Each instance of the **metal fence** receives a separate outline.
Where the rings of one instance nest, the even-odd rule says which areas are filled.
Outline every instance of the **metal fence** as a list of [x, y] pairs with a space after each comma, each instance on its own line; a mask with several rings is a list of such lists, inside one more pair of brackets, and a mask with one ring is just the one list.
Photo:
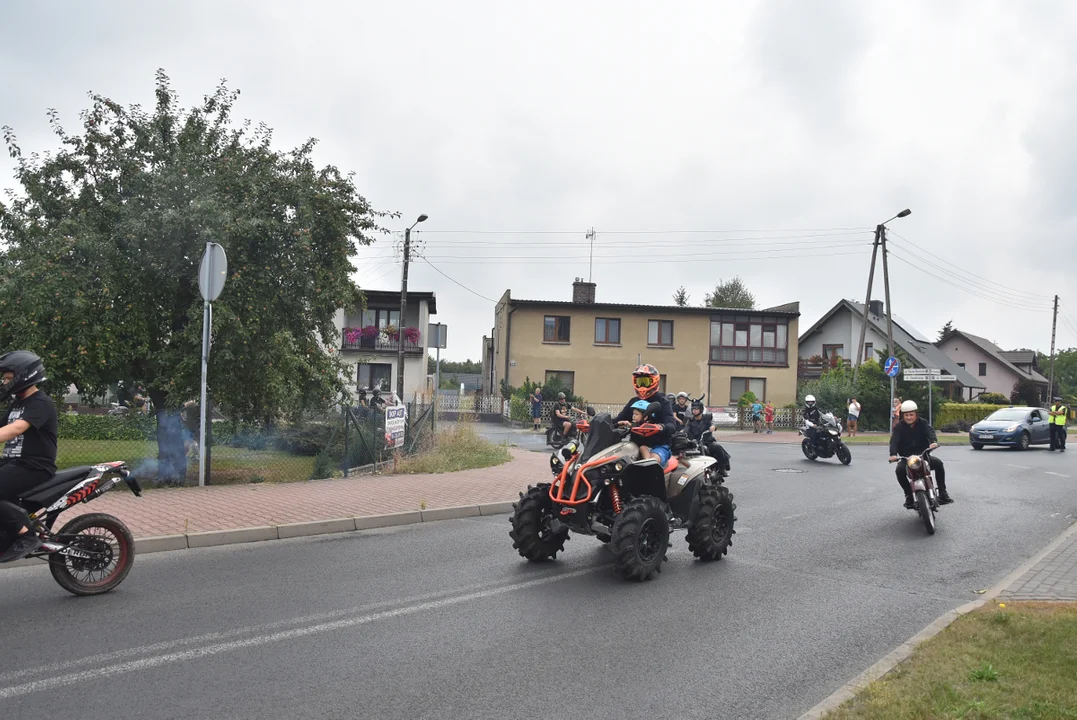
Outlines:
[[[307, 413], [288, 421], [259, 426], [239, 424], [223, 419], [207, 423], [207, 485], [297, 481], [349, 476], [358, 472], [390, 471], [396, 459], [411, 456], [434, 446], [435, 420], [432, 405], [407, 404], [405, 439], [397, 448], [387, 442], [384, 412], [362, 407], [337, 406], [327, 412]], [[117, 416], [72, 412], [60, 413], [57, 466], [61, 469], [112, 461], [126, 461], [140, 481], [149, 486], [198, 485], [200, 456], [197, 408], [188, 408], [193, 418], [186, 413]]]

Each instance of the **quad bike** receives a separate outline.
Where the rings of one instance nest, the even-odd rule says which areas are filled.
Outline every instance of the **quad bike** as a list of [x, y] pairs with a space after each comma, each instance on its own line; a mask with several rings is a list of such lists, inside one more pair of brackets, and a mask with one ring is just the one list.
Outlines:
[[[810, 460], [821, 458], [827, 459], [836, 455], [840, 462], [845, 465], [850, 465], [852, 458], [851, 453], [848, 447], [841, 439], [842, 428], [840, 423], [833, 414], [828, 412], [822, 415], [815, 442], [809, 437], [805, 437], [801, 445], [804, 455]], [[809, 426], [806, 422], [801, 428], [799, 432], [806, 435]]]
[[101, 513], [80, 514], [56, 532], [51, 529], [60, 514], [78, 504], [90, 502], [122, 482], [139, 498], [142, 494], [140, 486], [123, 462], [111, 462], [93, 466], [82, 466], [59, 471], [51, 479], [27, 491], [15, 506], [25, 521], [43, 542], [42, 547], [27, 557], [47, 560], [53, 577], [62, 588], [76, 595], [96, 595], [111, 591], [123, 581], [132, 567], [135, 551], [132, 534], [125, 524], [116, 517]]
[[913, 496], [913, 504], [925, 527], [928, 534], [933, 535], [936, 530], [935, 514], [939, 509], [939, 498], [932, 474], [929, 462], [929, 456], [932, 450], [928, 449], [919, 455], [899, 456], [894, 462], [902, 460], [906, 461], [905, 471]]
[[[557, 450], [562, 448], [568, 440], [577, 439], [580, 445], [584, 444], [584, 435], [589, 429], [589, 420], [577, 420], [567, 438], [562, 429], [562, 422], [553, 416], [551, 423], [546, 432], [546, 444]], [[595, 408], [587, 407], [587, 414], [589, 418], [595, 415]], [[575, 408], [570, 408], [570, 412], [577, 414], [582, 412]]]
[[660, 431], [662, 426], [646, 424], [627, 429], [615, 425], [610, 415], [603, 412], [592, 419], [587, 443], [582, 448], [573, 442], [551, 455], [550, 462], [555, 481], [528, 488], [515, 505], [510, 536], [519, 555], [535, 563], [557, 557], [571, 533], [595, 536], [612, 548], [616, 571], [624, 578], [644, 582], [660, 571], [670, 543], [670, 529], [686, 529], [688, 547], [697, 558], [706, 561], [720, 560], [732, 543], [736, 506], [730, 493], [719, 481], [715, 459], [703, 456], [686, 459], [672, 458], [664, 468], [654, 459], [640, 459], [640, 449], [632, 437], [652, 435]]

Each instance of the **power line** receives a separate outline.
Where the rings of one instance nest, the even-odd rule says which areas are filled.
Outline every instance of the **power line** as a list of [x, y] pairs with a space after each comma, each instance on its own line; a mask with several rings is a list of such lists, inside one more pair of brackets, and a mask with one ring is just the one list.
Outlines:
[[432, 264], [424, 255], [419, 254], [418, 256], [428, 265], [444, 277], [464, 289], [480, 298], [492, 303], [498, 302], [481, 294], [457, 281]]
[[[864, 251], [858, 250], [850, 252], [815, 252], [806, 254], [762, 255], [724, 256], [718, 259], [712, 256], [692, 255], [676, 257], [660, 256], [645, 258], [628, 258], [606, 259], [604, 264], [613, 265], [657, 264], [664, 263], [686, 263], [695, 260], [721, 259], [727, 262], [746, 262], [756, 260], [775, 262], [791, 259], [811, 258], [828, 260], [832, 258], [846, 256], [862, 256]], [[550, 261], [550, 256], [539, 256], [528, 258], [513, 257], [509, 258], [490, 258], [459, 256], [443, 256], [437, 258], [441, 264], [502, 265], [530, 264], [541, 261]], [[567, 261], [577, 261], [583, 263], [587, 261], [587, 256], [565, 256], [559, 255], [555, 258], [558, 262]]]
[[[854, 237], [863, 239], [870, 234], [865, 231], [843, 232], [790, 235], [770, 235], [708, 238], [698, 242], [719, 243], [756, 243], [773, 240], [786, 242], [824, 238]], [[473, 245], [477, 246], [498, 245], [510, 247], [529, 246], [549, 246], [553, 245], [568, 246], [586, 246], [589, 239], [585, 236], [585, 240], [563, 241], [533, 241], [525, 242], [506, 240], [489, 240], [477, 238], [457, 239], [437, 239], [437, 246], [450, 246]], [[610, 242], [604, 240], [600, 246], [637, 246], [653, 244], [654, 240], [634, 240], [624, 239]], [[601, 233], [604, 238], [608, 233]]]
[[1023, 306], [1009, 300], [995, 298], [977, 291], [966, 288], [954, 283], [955, 278], [946, 278], [936, 274], [925, 268], [920, 264], [907, 260], [891, 250], [890, 253], [894, 258], [918, 271], [938, 280], [956, 289], [981, 299], [1008, 307], [1017, 307], [1025, 310], [1048, 313], [1052, 312], [1051, 308], [1043, 306]]
[[[843, 243], [848, 245], [865, 244], [870, 241], [863, 233], [854, 238], [847, 238], [828, 236], [817, 238], [801, 238], [791, 237], [779, 239], [768, 238], [750, 239], [711, 239], [695, 241], [688, 243], [664, 243], [653, 241], [625, 241], [603, 242], [596, 246], [600, 249], [627, 249], [653, 247], [668, 247], [676, 249], [711, 247], [715, 246], [726, 247], [808, 246], [826, 243]], [[469, 240], [456, 242], [442, 242], [428, 243], [427, 247], [439, 250], [476, 249], [490, 248], [497, 249], [526, 249], [545, 248], [590, 249], [589, 244], [580, 242], [488, 242]]]
[[[662, 253], [662, 257], [676, 259], [689, 260], [732, 256], [746, 253], [757, 254], [787, 253], [798, 248], [792, 247], [786, 247], [756, 250], [752, 249], [742, 249], [725, 252]], [[519, 254], [505, 255], [483, 255], [479, 254], [459, 255], [431, 255], [427, 256], [436, 259], [503, 259], [526, 260], [549, 260], [549, 254], [535, 255], [523, 255]], [[831, 245], [810, 246], [812, 250], [851, 249], [850, 245]], [[624, 258], [623, 254], [612, 254], [596, 255], [595, 259], [610, 261], [618, 261]], [[558, 260], [579, 259], [587, 259], [589, 255], [574, 255], [558, 254]]]
[[893, 235], [915, 247], [927, 254], [948, 265], [957, 272], [970, 275], [988, 283], [992, 291], [996, 291], [1000, 289], [1008, 290], [1017, 295], [1022, 295], [1032, 298], [1046, 300], [1052, 300], [1051, 296], [1044, 295], [1016, 289], [1001, 284], [972, 272], [964, 270], [955, 264], [944, 259], [910, 240], [891, 230], [887, 229], [888, 234]]
[[[662, 230], [602, 230], [596, 231], [603, 235], [664, 234], [697, 234], [756, 233], [777, 232], [781, 233], [802, 232], [861, 231], [872, 231], [871, 227], [846, 227], [750, 230], [750, 229], [674, 229]], [[462, 230], [440, 229], [438, 230], [422, 230], [428, 234], [468, 234], [483, 235], [487, 234], [506, 235], [586, 235], [587, 229], [569, 230]]]

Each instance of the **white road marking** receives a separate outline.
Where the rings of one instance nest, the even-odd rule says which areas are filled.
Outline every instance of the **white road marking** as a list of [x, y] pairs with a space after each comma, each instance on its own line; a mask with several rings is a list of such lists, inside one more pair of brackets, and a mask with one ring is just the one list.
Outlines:
[[[548, 584], [596, 572], [610, 566], [605, 565], [573, 571], [553, 576], [496, 587], [425, 602], [415, 603], [392, 609], [248, 638], [198, 647], [188, 650], [163, 654], [135, 660], [0, 688], [0, 700], [82, 683], [95, 679], [111, 677], [243, 649], [335, 631], [455, 605]], [[158, 647], [163, 644], [120, 652], [128, 654], [138, 654]]]
[[1012, 464], [1007, 463], [1006, 465], [1009, 467], [1026, 470], [1031, 468], [1027, 466]]
[[1050, 471], [1045, 471], [1045, 474], [1056, 476], [1064, 478], [1069, 478], [1070, 476], [1068, 475]]

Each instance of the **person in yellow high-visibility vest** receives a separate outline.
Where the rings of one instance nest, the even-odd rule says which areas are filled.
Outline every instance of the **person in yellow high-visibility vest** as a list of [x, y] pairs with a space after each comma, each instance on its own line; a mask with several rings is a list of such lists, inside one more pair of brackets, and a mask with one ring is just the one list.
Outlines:
[[1050, 451], [1057, 449], [1063, 452], [1065, 451], [1066, 437], [1066, 424], [1069, 412], [1068, 407], [1064, 405], [1060, 396], [1056, 396], [1048, 414], [1050, 418]]

